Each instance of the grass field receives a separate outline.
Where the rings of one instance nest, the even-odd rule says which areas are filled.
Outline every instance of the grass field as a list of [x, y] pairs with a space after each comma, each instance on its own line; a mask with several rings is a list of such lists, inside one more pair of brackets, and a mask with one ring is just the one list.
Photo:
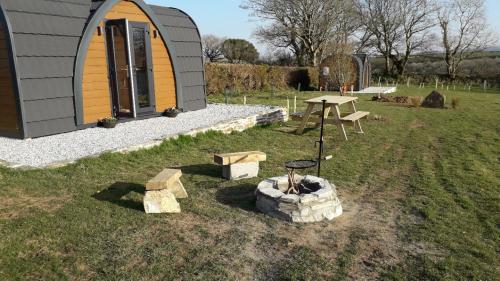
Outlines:
[[[335, 126], [328, 126], [326, 132], [326, 149], [334, 158], [323, 165], [323, 176], [336, 184], [344, 209], [343, 216], [330, 223], [296, 225], [270, 218], [256, 211], [253, 191], [261, 178], [285, 174], [283, 164], [286, 160], [313, 158], [316, 152], [314, 144], [320, 132], [314, 128], [299, 136], [288, 133], [280, 126], [261, 127], [230, 135], [208, 133], [194, 139], [186, 137], [164, 143], [159, 147], [127, 154], [108, 154], [98, 158], [85, 159], [67, 167], [50, 170], [19, 171], [0, 168], [0, 280], [330, 280], [500, 280], [500, 94], [448, 92], [448, 102], [454, 97], [462, 99], [459, 109], [423, 109], [370, 101], [370, 97], [362, 96], [357, 107], [382, 117], [363, 122], [365, 135], [357, 135], [349, 128], [349, 142], [342, 142]], [[183, 181], [191, 197], [180, 202], [183, 212], [176, 215], [145, 215], [141, 206], [145, 182], [166, 167], [181, 168], [184, 174]], [[260, 178], [235, 182], [219, 179], [220, 169], [211, 162], [214, 153], [260, 149], [268, 154], [268, 161], [261, 164]], [[318, 93], [248, 94], [247, 103], [285, 105], [287, 97], [298, 95], [299, 104]], [[401, 88], [400, 95], [425, 95], [430, 89]], [[228, 102], [242, 103], [242, 96], [234, 96]], [[219, 102], [225, 99], [219, 96], [210, 99]]]

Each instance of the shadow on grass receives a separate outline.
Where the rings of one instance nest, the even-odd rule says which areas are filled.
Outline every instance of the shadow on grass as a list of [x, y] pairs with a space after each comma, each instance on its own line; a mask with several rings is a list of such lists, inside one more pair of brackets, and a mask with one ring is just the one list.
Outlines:
[[131, 199], [122, 198], [129, 194], [134, 192], [144, 195], [145, 191], [145, 187], [143, 185], [132, 183], [117, 182], [112, 185], [106, 189], [96, 194], [92, 195], [92, 197], [100, 201], [107, 201], [122, 207], [139, 211], [143, 212], [144, 210], [143, 203], [139, 201]]
[[213, 164], [195, 164], [197, 165], [184, 166], [180, 168], [182, 172], [182, 173], [190, 175], [199, 175], [213, 177], [217, 178], [221, 178], [222, 173], [221, 171], [221, 167], [217, 165]]
[[228, 187], [218, 190], [216, 194], [216, 199], [219, 203], [230, 206], [235, 208], [239, 208], [248, 211], [258, 213], [255, 204], [255, 193], [256, 186], [251, 184], [241, 184], [241, 185], [230, 187]]
[[[297, 135], [296, 131], [300, 125], [301, 124], [297, 122], [297, 124], [296, 125], [292, 125], [292, 124], [280, 127], [272, 128], [275, 131], [287, 134], [293, 135]], [[312, 131], [316, 131], [316, 129], [319, 133], [319, 127], [313, 127], [315, 126], [311, 123], [308, 123], [308, 126], [304, 128], [302, 135], [306, 134]]]

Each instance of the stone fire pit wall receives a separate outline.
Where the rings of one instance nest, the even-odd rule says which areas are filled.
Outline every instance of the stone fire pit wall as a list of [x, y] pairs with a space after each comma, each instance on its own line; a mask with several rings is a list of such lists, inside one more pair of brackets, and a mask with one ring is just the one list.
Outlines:
[[302, 223], [318, 222], [325, 220], [332, 220], [342, 214], [342, 208], [341, 203], [337, 196], [336, 187], [324, 179], [312, 176], [307, 176], [303, 177], [297, 176], [298, 180], [308, 185], [313, 184], [319, 184], [320, 188], [316, 191], [311, 193], [298, 195], [292, 194], [285, 194], [288, 187], [288, 176], [282, 176], [268, 179], [260, 183], [257, 188], [256, 193], [257, 200], [256, 204], [258, 209], [262, 212], [271, 216], [291, 222]]

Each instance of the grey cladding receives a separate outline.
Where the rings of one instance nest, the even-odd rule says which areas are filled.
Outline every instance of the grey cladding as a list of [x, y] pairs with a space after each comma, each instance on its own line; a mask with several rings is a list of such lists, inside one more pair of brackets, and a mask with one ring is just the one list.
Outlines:
[[25, 110], [23, 121], [27, 130], [27, 137], [35, 137], [75, 130], [73, 93], [71, 84], [74, 70], [75, 59], [79, 41], [83, 33], [87, 19], [89, 19], [91, 0], [3, 0], [2, 4], [7, 13], [11, 26], [15, 47], [17, 64], [20, 83], [19, 87], [22, 94]]
[[150, 5], [150, 6], [166, 30], [174, 46], [178, 61], [180, 65], [181, 80], [183, 83], [183, 88], [184, 110], [188, 111], [201, 109], [206, 107], [205, 83], [204, 76], [204, 71], [202, 55], [201, 40], [198, 28], [192, 19], [186, 14], [178, 9], [162, 7]]

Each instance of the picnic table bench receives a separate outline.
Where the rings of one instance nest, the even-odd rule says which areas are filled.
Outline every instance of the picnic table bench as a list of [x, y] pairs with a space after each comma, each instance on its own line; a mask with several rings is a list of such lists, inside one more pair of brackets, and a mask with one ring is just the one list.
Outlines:
[[[301, 123], [296, 132], [298, 134], [302, 134], [308, 123], [314, 123], [318, 126], [321, 122], [321, 118], [322, 110], [318, 111], [314, 111], [315, 107], [323, 104], [323, 100], [326, 100], [326, 106], [324, 120], [325, 124], [333, 124], [337, 126], [342, 137], [346, 140], [348, 140], [344, 125], [352, 125], [358, 133], [364, 133], [361, 124], [360, 120], [367, 117], [370, 113], [363, 111], [357, 111], [356, 108], [355, 103], [358, 99], [357, 97], [339, 96], [323, 96], [321, 97], [315, 98], [305, 101], [308, 105], [305, 112], [292, 115], [292, 120], [301, 121]], [[346, 114], [342, 114], [340, 111], [340, 105], [346, 104], [350, 107], [350, 112]]]

